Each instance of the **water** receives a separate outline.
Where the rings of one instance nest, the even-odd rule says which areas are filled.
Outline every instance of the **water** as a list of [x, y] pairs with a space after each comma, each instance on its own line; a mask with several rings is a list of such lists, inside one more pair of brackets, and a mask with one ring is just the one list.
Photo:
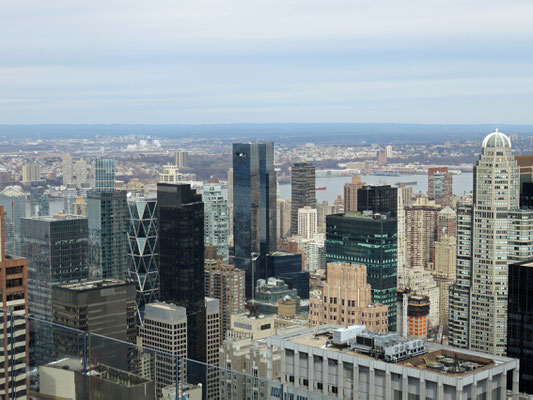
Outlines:
[[[422, 175], [379, 176], [373, 175], [361, 175], [362, 181], [368, 184], [389, 184], [394, 185], [399, 182], [416, 182], [416, 184], [412, 185], [414, 193], [427, 193], [427, 175]], [[326, 186], [327, 190], [322, 190], [316, 191], [316, 197], [319, 202], [326, 200], [331, 203], [336, 199], [339, 194], [343, 196], [344, 190], [344, 184], [351, 181], [351, 177], [347, 176], [341, 177], [320, 177], [316, 179], [316, 186], [321, 187]], [[473, 177], [473, 173], [464, 173], [460, 175], [453, 175], [453, 195], [461, 195], [472, 191]], [[282, 199], [291, 199], [291, 187], [289, 183], [284, 185], [279, 185], [279, 189]]]

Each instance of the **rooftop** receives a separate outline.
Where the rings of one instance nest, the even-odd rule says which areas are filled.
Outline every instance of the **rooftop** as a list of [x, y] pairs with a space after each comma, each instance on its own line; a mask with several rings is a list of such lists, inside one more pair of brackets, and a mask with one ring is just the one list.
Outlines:
[[504, 134], [496, 130], [496, 131], [486, 136], [482, 143], [482, 148], [510, 148], [511, 144], [510, 139]]
[[59, 285], [62, 289], [76, 290], [78, 291], [95, 289], [123, 285], [127, 283], [126, 281], [117, 279], [98, 279], [100, 280], [85, 281], [66, 284]]

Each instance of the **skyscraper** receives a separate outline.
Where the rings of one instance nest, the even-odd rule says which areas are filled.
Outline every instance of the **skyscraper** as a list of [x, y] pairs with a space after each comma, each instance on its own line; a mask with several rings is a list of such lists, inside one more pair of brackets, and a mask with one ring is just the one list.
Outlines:
[[397, 216], [398, 199], [397, 192], [398, 189], [389, 185], [367, 185], [359, 188], [357, 198], [357, 211], [361, 212], [368, 211], [381, 214], [387, 214], [393, 217]]
[[298, 234], [298, 210], [305, 207], [316, 208], [315, 179], [315, 168], [313, 164], [308, 162], [302, 162], [300, 163], [295, 163], [291, 170], [291, 234], [294, 235]]
[[205, 327], [204, 272], [204, 205], [200, 196], [187, 184], [178, 184], [158, 183], [157, 192], [159, 231], [159, 262], [160, 300], [186, 308], [187, 312], [188, 336], [188, 352], [189, 358], [206, 362], [206, 339], [203, 333]]
[[111, 158], [100, 157], [95, 160], [95, 185], [94, 187], [96, 191], [111, 191], [115, 190], [115, 160]]
[[[5, 246], [5, 230], [6, 226], [4, 222], [5, 213], [4, 208], [0, 205], [0, 296], [1, 302], [0, 306], [2, 310], [8, 310], [12, 313], [2, 312], [0, 319], [0, 332], [2, 332], [2, 339], [0, 343], [0, 359], [1, 369], [4, 371], [0, 377], [0, 399], [29, 399], [29, 379], [26, 373], [26, 367], [29, 363], [28, 344], [28, 323], [26, 317], [28, 313], [27, 259], [21, 257], [10, 255]], [[11, 341], [9, 333], [12, 328], [16, 333]]]
[[50, 206], [49, 205], [49, 194], [45, 192], [45, 188], [40, 186], [38, 187], [31, 187], [30, 190], [31, 216], [45, 216], [49, 215]]
[[512, 152], [511, 143], [508, 137], [497, 131], [485, 137], [482, 146], [482, 152], [478, 161], [474, 168], [473, 233], [473, 241], [472, 284], [470, 312], [470, 349], [501, 355], [506, 354], [507, 326], [507, 268], [509, 254], [507, 232], [509, 228], [509, 212], [519, 208], [519, 168]]
[[128, 199], [128, 238], [129, 278], [134, 280], [136, 284], [137, 300], [137, 321], [139, 325], [143, 320], [145, 304], [153, 302], [158, 298], [159, 279], [158, 278], [158, 258], [157, 245], [158, 238], [157, 199], [152, 197], [134, 196]]
[[203, 186], [203, 190], [202, 199], [204, 203], [204, 241], [206, 246], [216, 246], [218, 255], [222, 257], [225, 262], [228, 262], [229, 254], [228, 244], [229, 236], [229, 226], [227, 202], [224, 198], [221, 184], [217, 182], [209, 182]]
[[175, 165], [179, 168], [181, 168], [188, 167], [189, 161], [189, 156], [187, 151], [183, 150], [177, 150], [175, 154]]
[[63, 185], [67, 186], [68, 184], [72, 184], [73, 182], [73, 160], [71, 155], [67, 153], [63, 157], [62, 161], [62, 165]]
[[418, 198], [416, 202], [405, 208], [405, 213], [406, 245], [407, 249], [406, 254], [406, 264], [407, 268], [428, 268], [428, 264], [433, 262], [432, 251], [434, 243], [437, 237], [437, 218], [441, 207], [436, 205], [434, 201], [430, 201], [426, 198]]
[[276, 176], [273, 163], [273, 142], [262, 142], [258, 143], [233, 143], [233, 168], [234, 230], [235, 266], [246, 271], [246, 298], [251, 298], [254, 290], [255, 280], [261, 278], [266, 279], [266, 269], [264, 257], [271, 251], [275, 251], [277, 246], [276, 239]]
[[362, 179], [358, 176], [354, 176], [351, 181], [344, 184], [344, 212], [353, 211], [358, 211], [358, 205], [357, 207], [358, 202], [357, 197], [359, 188], [360, 188], [366, 184], [360, 180]]
[[430, 200], [435, 200], [436, 203], [442, 205], [450, 205], [451, 200], [452, 196], [452, 177], [448, 170], [448, 167], [436, 167], [428, 169], [428, 196]]
[[368, 282], [372, 289], [372, 302], [388, 305], [388, 326], [390, 331], [396, 331], [397, 270], [397, 218], [377, 214], [366, 216], [362, 216], [352, 213], [345, 214], [330, 215], [326, 216], [326, 259], [327, 263], [336, 262], [346, 262], [354, 264], [367, 265]]
[[23, 165], [22, 172], [22, 182], [24, 183], [28, 183], [38, 181], [40, 180], [40, 165], [36, 163], [29, 163], [31, 164], [27, 164]]
[[6, 253], [14, 255], [21, 255], [21, 220], [26, 216], [25, 199], [25, 195], [22, 191], [19, 186], [9, 186], [0, 192], [0, 206], [3, 206], [5, 211], [5, 241]]
[[317, 212], [316, 208], [312, 208], [307, 206], [298, 210], [298, 235], [306, 240], [313, 239], [317, 233]]

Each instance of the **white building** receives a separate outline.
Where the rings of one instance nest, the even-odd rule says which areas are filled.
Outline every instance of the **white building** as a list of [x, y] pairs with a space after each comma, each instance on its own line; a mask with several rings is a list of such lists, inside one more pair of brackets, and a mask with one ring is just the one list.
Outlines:
[[431, 272], [420, 268], [406, 268], [404, 277], [405, 275], [406, 282], [402, 289], [410, 289], [412, 294], [424, 295], [429, 297], [430, 303], [429, 328], [434, 328], [439, 326], [440, 322], [439, 314], [440, 296], [440, 290]]
[[222, 185], [218, 182], [214, 183], [209, 183], [204, 185], [203, 190], [202, 199], [204, 203], [204, 242], [206, 246], [217, 246], [217, 254], [223, 258], [224, 262], [228, 262], [229, 256], [228, 243], [229, 237], [229, 222], [227, 202], [222, 193]]
[[298, 209], [298, 235], [307, 240], [314, 238], [317, 233], [317, 210], [308, 206]]

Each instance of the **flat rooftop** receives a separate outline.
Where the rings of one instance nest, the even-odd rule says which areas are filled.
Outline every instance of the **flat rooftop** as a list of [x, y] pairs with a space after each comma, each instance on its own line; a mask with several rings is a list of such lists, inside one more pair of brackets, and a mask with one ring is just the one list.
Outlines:
[[[426, 353], [412, 357], [396, 363], [405, 367], [432, 372], [449, 376], [465, 376], [476, 373], [513, 360], [507, 357], [491, 355], [468, 350], [454, 348], [430, 342], [425, 342]], [[326, 349], [330, 351], [361, 358], [376, 360], [375, 358], [363, 353], [351, 349], [346, 345], [336, 345], [331, 342], [333, 331], [343, 327], [336, 325], [328, 324], [314, 328], [310, 328], [274, 336], [273, 339], [277, 339], [311, 347]], [[389, 364], [391, 364], [381, 359], [379, 361]]]
[[96, 280], [92, 280], [88, 281], [77, 282], [66, 284], [58, 285], [60, 288], [79, 291], [95, 289], [110, 287], [123, 285], [127, 283], [126, 281], [117, 279], [100, 279]]

